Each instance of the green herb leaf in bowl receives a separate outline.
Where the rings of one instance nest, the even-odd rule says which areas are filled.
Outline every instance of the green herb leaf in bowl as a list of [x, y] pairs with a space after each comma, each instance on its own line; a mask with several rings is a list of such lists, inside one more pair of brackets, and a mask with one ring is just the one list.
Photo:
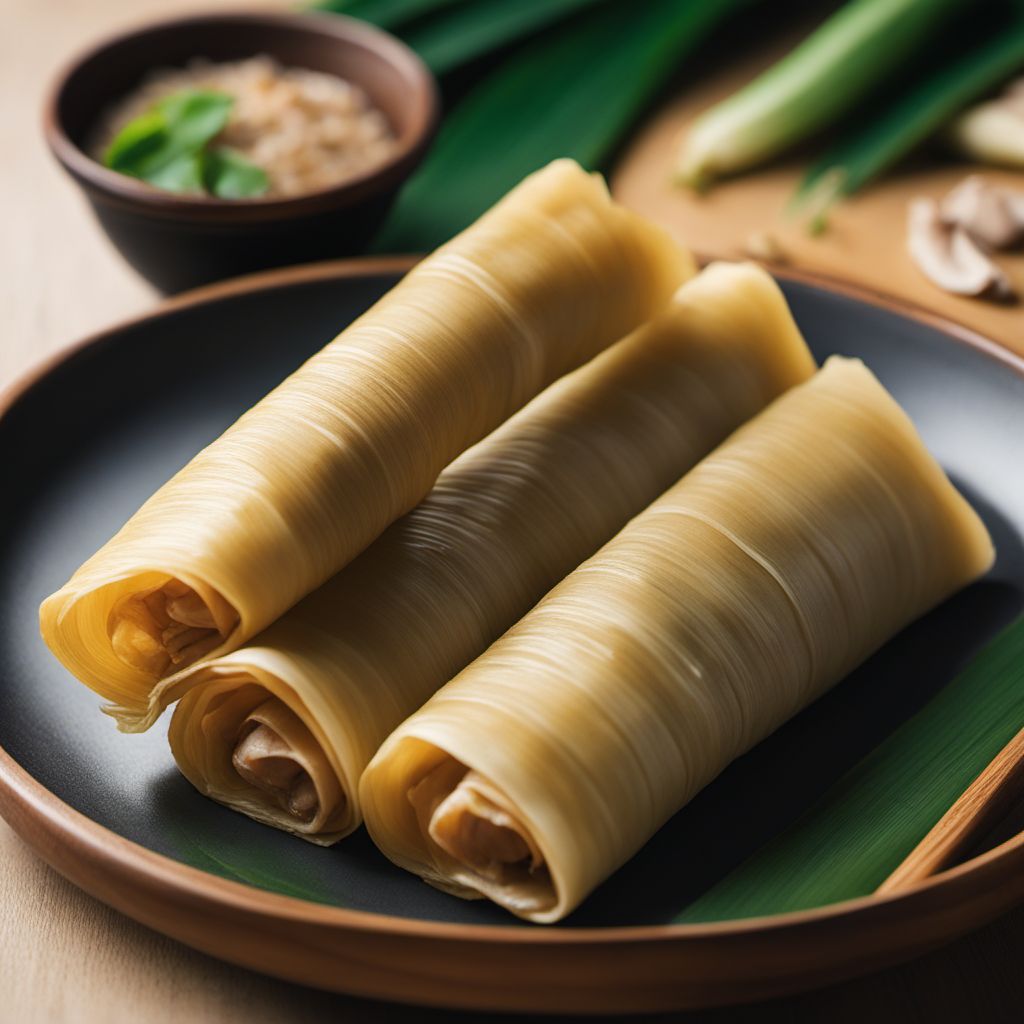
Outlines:
[[155, 109], [129, 123], [121, 130], [108, 147], [104, 155], [105, 166], [130, 174], [129, 168], [140, 165], [164, 145], [165, 132], [163, 115]]
[[145, 179], [151, 184], [165, 190], [180, 193], [200, 193], [204, 192], [203, 175], [203, 153], [186, 153], [150, 170]]
[[216, 147], [208, 150], [203, 154], [202, 183], [210, 193], [220, 198], [229, 199], [240, 199], [254, 197], [265, 193], [269, 186], [268, 176], [264, 170], [247, 160], [235, 151], [225, 147]]
[[157, 187], [177, 193], [208, 193], [222, 198], [237, 199], [262, 195], [269, 185], [266, 173], [237, 154], [221, 147], [210, 149], [209, 144], [226, 126], [234, 101], [230, 94], [211, 90], [185, 89], [165, 97], [151, 109], [125, 126], [112, 141], [104, 155], [105, 165], [121, 173], [144, 180]]

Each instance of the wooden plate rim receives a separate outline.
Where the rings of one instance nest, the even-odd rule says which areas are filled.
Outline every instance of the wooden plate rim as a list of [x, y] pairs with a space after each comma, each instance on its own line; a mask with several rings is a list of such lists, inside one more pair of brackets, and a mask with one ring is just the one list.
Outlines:
[[[939, 890], [953, 889], [953, 901], [973, 898], [971, 881], [996, 884], [1024, 868], [1024, 832], [1011, 838], [994, 849], [903, 892], [883, 897], [870, 895], [809, 910], [711, 923], [543, 929], [430, 921], [314, 903], [221, 878], [158, 853], [121, 836], [74, 809], [41, 784], [0, 745], [0, 811], [14, 830], [49, 864], [95, 895], [131, 915], [131, 903], [114, 899], [81, 868], [83, 853], [87, 860], [113, 868], [123, 880], [218, 907], [355, 933], [375, 933], [436, 940], [551, 946], [601, 946], [611, 943], [697, 942], [710, 939], [738, 939], [802, 929], [825, 921], [838, 924], [872, 910], [898, 911], [919, 904], [923, 908]], [[81, 351], [108, 343], [125, 330], [178, 310], [198, 307], [227, 298], [310, 282], [404, 272], [418, 260], [417, 256], [386, 256], [332, 261], [267, 271], [200, 288], [161, 302], [154, 309], [87, 336], [37, 364], [0, 393], [0, 416], [49, 373]], [[770, 266], [771, 273], [780, 279], [814, 286], [918, 321], [995, 360], [1024, 379], [1024, 359], [975, 331], [901, 299], [815, 272]]]

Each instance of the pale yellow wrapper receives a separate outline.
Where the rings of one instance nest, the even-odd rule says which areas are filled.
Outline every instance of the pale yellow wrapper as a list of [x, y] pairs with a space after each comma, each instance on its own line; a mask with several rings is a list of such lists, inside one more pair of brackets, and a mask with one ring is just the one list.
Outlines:
[[145, 713], [154, 683], [193, 659], [215, 656], [240, 646], [353, 559], [389, 525], [426, 495], [445, 466], [560, 376], [576, 368], [661, 309], [694, 268], [691, 259], [658, 228], [612, 202], [603, 181], [570, 161], [557, 161], [527, 179], [475, 224], [423, 261], [380, 301], [240, 419], [163, 487], [40, 608], [43, 639], [73, 674], [112, 703], [112, 713], [125, 724]]
[[389, 737], [363, 775], [360, 791], [366, 823], [375, 842], [392, 861], [461, 896], [486, 896], [536, 923], [558, 921], [640, 848], [662, 824], [733, 760], [822, 693], [905, 625], [986, 570], [994, 556], [986, 528], [926, 449], [907, 416], [860, 361], [832, 358], [811, 381], [791, 390], [731, 437], [546, 596], [536, 607]]
[[[181, 696], [168, 736], [180, 768], [199, 790], [245, 813], [320, 843], [333, 842], [360, 824], [357, 784], [364, 767], [389, 732], [510, 626], [552, 587], [739, 425], [787, 388], [811, 376], [815, 365], [776, 285], [766, 273], [751, 265], [717, 264], [683, 286], [665, 312], [550, 389], [447, 469], [426, 501], [393, 526], [357, 560], [244, 648], [171, 678], [157, 689], [155, 710]], [[300, 763], [322, 795], [314, 817], [296, 817], [282, 788], [270, 793], [240, 774], [232, 758], [254, 715], [280, 714], [296, 753], [291, 772], [279, 754], [283, 744], [265, 730], [254, 739], [268, 774], [293, 787]], [[295, 729], [290, 714], [306, 724], [305, 733]]]

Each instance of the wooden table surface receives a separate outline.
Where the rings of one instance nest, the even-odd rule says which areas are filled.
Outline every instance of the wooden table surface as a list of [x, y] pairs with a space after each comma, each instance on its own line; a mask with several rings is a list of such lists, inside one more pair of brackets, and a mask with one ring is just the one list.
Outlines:
[[[218, 962], [135, 924], [78, 891], [35, 859], [6, 826], [0, 821], [0, 1024], [162, 1022], [345, 1022], [472, 1021], [474, 1016], [425, 1011], [364, 1002], [300, 988]], [[79, 196], [46, 155], [40, 140], [39, 111], [44, 88], [54, 68], [77, 46], [109, 28], [195, 5], [186, 0], [4, 0], [5, 29], [0, 39], [0, 195], [4, 213], [0, 235], [0, 306], [4, 324], [0, 342], [0, 386], [49, 353], [92, 330], [150, 307], [155, 294], [123, 265], [99, 233]], [[945, 949], [903, 967], [837, 987], [762, 1006], [679, 1016], [679, 1021], [747, 1021], [773, 1019], [792, 1021], [1008, 1021], [1017, 1019], [1024, 989], [1019, 960], [1024, 948], [1024, 908]]]

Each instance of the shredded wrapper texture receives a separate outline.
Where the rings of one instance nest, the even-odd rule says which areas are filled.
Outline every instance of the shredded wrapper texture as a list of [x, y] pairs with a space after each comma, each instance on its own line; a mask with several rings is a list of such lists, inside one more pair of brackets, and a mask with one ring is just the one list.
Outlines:
[[[557, 161], [527, 179], [476, 223], [419, 264], [381, 300], [241, 418], [159, 490], [40, 610], [42, 636], [71, 673], [107, 699], [122, 728], [143, 729], [153, 721], [152, 691], [160, 680], [199, 658], [214, 658], [246, 642], [362, 552], [388, 525], [423, 499], [444, 467], [557, 378], [579, 366], [660, 310], [693, 270], [692, 260], [664, 232], [612, 202], [603, 181], [570, 161]], [[189, 615], [214, 624], [193, 627], [169, 613], [168, 587], [190, 597]]]
[[[585, 366], [555, 384], [445, 470], [424, 502], [384, 533], [365, 553], [246, 647], [166, 679], [154, 692], [160, 707], [179, 698], [168, 735], [179, 768], [200, 791], [240, 811], [318, 843], [334, 843], [362, 821], [357, 782], [367, 763], [391, 730], [506, 630], [548, 591], [732, 431], [787, 388], [809, 378], [815, 366], [776, 284], [753, 265], [718, 264], [683, 285], [665, 311]], [[336, 774], [342, 799], [311, 817], [296, 813], [288, 804], [300, 768], [308, 772], [308, 739], [316, 742]], [[254, 733], [251, 722], [274, 708], [297, 717], [306, 727], [290, 764], [266, 733]], [[239, 773], [239, 748], [257, 743], [274, 754], [256, 763], [245, 749]]]
[[[548, 594], [535, 608], [390, 735], [363, 775], [359, 791], [370, 836], [390, 859], [441, 888], [468, 897], [486, 896], [526, 919], [557, 922], [639, 849], [662, 824], [731, 762], [835, 683], [901, 628], [987, 569], [994, 555], [985, 526], [928, 452], [905, 414], [861, 362], [835, 357], [808, 382], [787, 392], [737, 432]], [[510, 865], [504, 835], [492, 836], [464, 819], [477, 812], [470, 801], [448, 804], [468, 778], [514, 825], [526, 851]], [[452, 841], [452, 809], [462, 818]]]

